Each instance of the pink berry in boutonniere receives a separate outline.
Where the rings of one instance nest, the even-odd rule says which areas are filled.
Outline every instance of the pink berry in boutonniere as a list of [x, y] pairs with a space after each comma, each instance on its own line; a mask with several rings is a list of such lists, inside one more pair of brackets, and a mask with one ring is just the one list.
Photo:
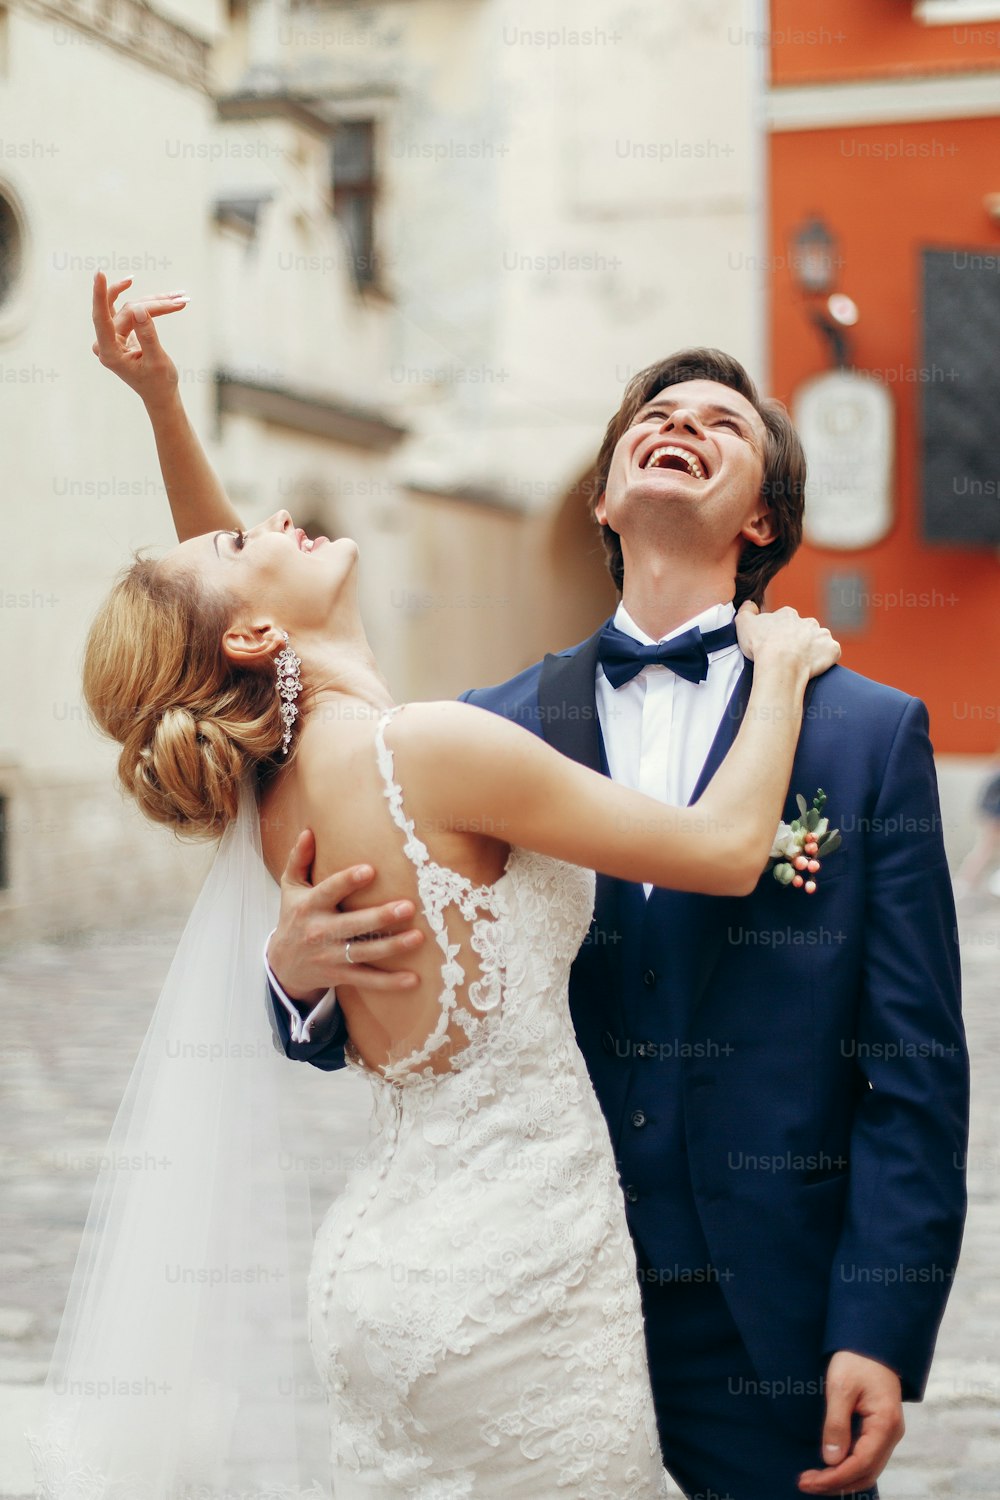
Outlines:
[[821, 869], [822, 860], [835, 852], [842, 842], [839, 830], [830, 828], [828, 819], [823, 816], [823, 809], [828, 799], [823, 791], [819, 788], [810, 808], [801, 794], [795, 796], [800, 815], [790, 823], [780, 822], [769, 858], [775, 861], [771, 871], [777, 883], [803, 889], [808, 894], [814, 894], [817, 888], [816, 876]]

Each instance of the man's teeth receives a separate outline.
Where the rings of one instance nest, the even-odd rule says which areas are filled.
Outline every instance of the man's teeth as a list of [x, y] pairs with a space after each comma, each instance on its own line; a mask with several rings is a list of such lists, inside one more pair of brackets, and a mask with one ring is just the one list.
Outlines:
[[655, 449], [648, 459], [646, 468], [660, 466], [667, 458], [674, 457], [680, 459], [686, 466], [692, 477], [703, 480], [705, 476], [704, 471], [698, 459], [691, 452], [672, 446], [662, 446]]

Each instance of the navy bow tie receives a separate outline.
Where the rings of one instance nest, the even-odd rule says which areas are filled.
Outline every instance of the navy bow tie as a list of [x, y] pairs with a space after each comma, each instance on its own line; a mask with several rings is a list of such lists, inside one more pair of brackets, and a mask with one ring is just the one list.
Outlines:
[[699, 683], [707, 678], [709, 652], [720, 650], [737, 642], [736, 626], [734, 622], [705, 634], [695, 627], [665, 642], [648, 645], [641, 643], [611, 624], [605, 626], [599, 639], [598, 659], [608, 679], [616, 690], [635, 677], [647, 666], [656, 665], [664, 666], [692, 683]]

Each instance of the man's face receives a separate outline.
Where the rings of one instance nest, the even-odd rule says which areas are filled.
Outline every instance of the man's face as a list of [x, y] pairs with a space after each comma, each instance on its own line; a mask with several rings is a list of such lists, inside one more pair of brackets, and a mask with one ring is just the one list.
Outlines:
[[596, 508], [596, 518], [621, 536], [624, 555], [644, 545], [661, 545], [720, 558], [749, 540], [764, 546], [773, 536], [770, 514], [761, 498], [766, 434], [762, 418], [748, 400], [728, 386], [700, 378], [665, 387], [641, 408], [614, 448], [606, 489]]

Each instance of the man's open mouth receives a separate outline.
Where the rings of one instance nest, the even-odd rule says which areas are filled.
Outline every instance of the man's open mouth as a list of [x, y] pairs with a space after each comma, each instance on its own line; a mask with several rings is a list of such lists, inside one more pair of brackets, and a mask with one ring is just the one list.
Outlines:
[[646, 468], [660, 468], [686, 473], [691, 477], [701, 481], [705, 480], [706, 472], [699, 458], [688, 450], [672, 445], [659, 445], [653, 449], [641, 467]]

